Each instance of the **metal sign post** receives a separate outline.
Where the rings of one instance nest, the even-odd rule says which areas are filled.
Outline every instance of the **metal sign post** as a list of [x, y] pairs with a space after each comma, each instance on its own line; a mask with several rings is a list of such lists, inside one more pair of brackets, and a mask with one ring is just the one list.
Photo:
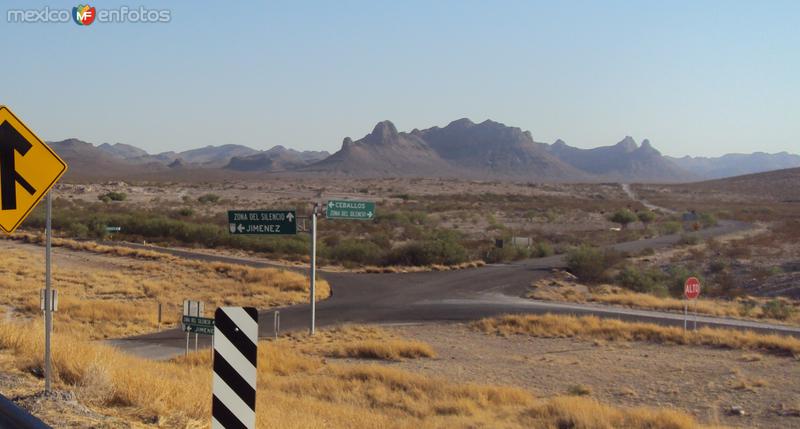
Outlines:
[[45, 342], [44, 361], [45, 391], [50, 392], [52, 371], [51, 358], [52, 306], [51, 263], [52, 208], [51, 188], [60, 179], [67, 169], [67, 164], [5, 106], [0, 105], [0, 229], [8, 233], [13, 233], [41, 200], [46, 198], [45, 291]]
[[51, 376], [52, 372], [51, 359], [51, 342], [52, 320], [52, 306], [51, 302], [52, 298], [51, 287], [51, 254], [52, 218], [52, 199], [51, 194], [49, 191], [46, 196], [46, 230], [45, 263], [46, 261], [45, 272], [45, 296], [44, 300], [45, 308], [45, 356], [44, 354], [45, 392], [51, 392]]
[[684, 297], [684, 333], [687, 329], [688, 309], [688, 299]]
[[317, 216], [319, 207], [319, 203], [315, 203], [312, 214], [312, 223], [311, 228], [312, 228], [311, 251], [310, 274], [310, 301], [311, 311], [310, 334], [314, 336], [315, 330], [315, 288], [316, 266], [316, 247], [317, 225]]
[[278, 339], [280, 327], [280, 313], [277, 309], [274, 313], [274, 317], [273, 321], [274, 327], [274, 336], [276, 340]]
[[[184, 300], [183, 305], [183, 313], [182, 322], [183, 328], [186, 333], [186, 339], [185, 356], [188, 356], [189, 351], [190, 333], [195, 332], [195, 352], [198, 348], [198, 334], [203, 332], [198, 331], [193, 321], [195, 319], [203, 319], [204, 307], [204, 302], [189, 300]], [[209, 319], [213, 323], [213, 319]]]

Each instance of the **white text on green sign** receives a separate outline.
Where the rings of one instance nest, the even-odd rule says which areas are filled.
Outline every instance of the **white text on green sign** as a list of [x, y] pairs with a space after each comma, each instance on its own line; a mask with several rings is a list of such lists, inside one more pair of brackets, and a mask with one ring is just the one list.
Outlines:
[[259, 210], [255, 211], [249, 210], [228, 210], [229, 230], [231, 234], [268, 234], [277, 235], [296, 234], [296, 212], [293, 210], [271, 211]]
[[326, 217], [332, 219], [345, 219], [370, 220], [374, 218], [375, 214], [375, 202], [341, 200], [330, 200], [326, 206]]

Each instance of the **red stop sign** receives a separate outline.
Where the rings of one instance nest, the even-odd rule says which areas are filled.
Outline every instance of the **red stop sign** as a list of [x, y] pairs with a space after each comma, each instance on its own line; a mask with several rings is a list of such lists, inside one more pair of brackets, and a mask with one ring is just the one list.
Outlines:
[[694, 299], [698, 297], [700, 293], [700, 281], [695, 277], [689, 277], [685, 283], [684, 294], [687, 299]]

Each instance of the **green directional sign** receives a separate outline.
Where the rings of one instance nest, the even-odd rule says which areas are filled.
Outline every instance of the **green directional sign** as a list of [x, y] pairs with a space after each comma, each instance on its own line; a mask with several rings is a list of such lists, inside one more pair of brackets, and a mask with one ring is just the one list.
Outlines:
[[330, 219], [344, 219], [367, 220], [375, 219], [375, 202], [343, 200], [331, 200], [327, 202], [326, 211], [326, 217]]
[[184, 331], [190, 333], [194, 333], [203, 335], [207, 335], [214, 336], [214, 326], [204, 326], [186, 325]]
[[297, 233], [296, 212], [293, 210], [273, 211], [255, 210], [228, 210], [229, 230], [231, 234], [256, 234], [279, 235], [289, 235]]
[[182, 316], [183, 329], [185, 332], [196, 333], [206, 335], [214, 335], [214, 319], [201, 317], [189, 316]]

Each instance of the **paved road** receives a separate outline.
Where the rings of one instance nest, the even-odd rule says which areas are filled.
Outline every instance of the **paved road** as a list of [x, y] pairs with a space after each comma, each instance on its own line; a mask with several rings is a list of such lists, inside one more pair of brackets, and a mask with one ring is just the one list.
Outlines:
[[[548, 275], [551, 269], [565, 267], [563, 255], [527, 260], [511, 264], [498, 264], [458, 271], [388, 274], [320, 273], [332, 286], [332, 297], [317, 304], [317, 325], [321, 327], [345, 323], [398, 323], [440, 321], [466, 321], [508, 313], [549, 313], [587, 315], [682, 326], [684, 318], [681, 314], [629, 309], [610, 306], [535, 301], [521, 297], [533, 280]], [[185, 346], [185, 334], [176, 329], [111, 341], [115, 345], [130, 353], [156, 359], [164, 359], [182, 353]], [[698, 320], [698, 326], [720, 326], [800, 336], [800, 328], [732, 319], [701, 316]], [[310, 314], [308, 305], [296, 305], [280, 309], [282, 331], [308, 329]], [[212, 261], [235, 262], [259, 267], [270, 266], [269, 262], [216, 256], [181, 250], [147, 247], [152, 250], [158, 250], [188, 258]], [[681, 238], [676, 235], [618, 244], [612, 247], [622, 251], [635, 252], [648, 248], [658, 249], [672, 245]], [[749, 225], [737, 222], [721, 222], [719, 226], [698, 232], [703, 237], [717, 236], [747, 229]], [[273, 309], [260, 311], [260, 337], [273, 336]], [[208, 347], [209, 337], [202, 337], [201, 346]]]

